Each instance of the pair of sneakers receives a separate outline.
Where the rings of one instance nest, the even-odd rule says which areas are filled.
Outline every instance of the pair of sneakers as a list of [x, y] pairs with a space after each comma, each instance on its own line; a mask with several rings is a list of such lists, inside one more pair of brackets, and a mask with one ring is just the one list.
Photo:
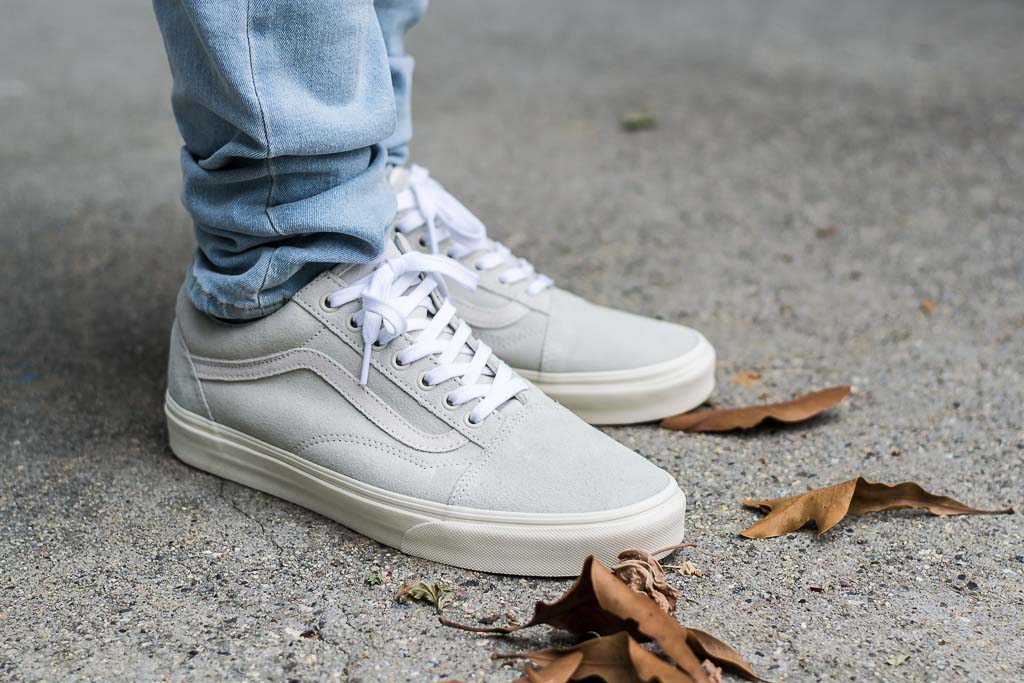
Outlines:
[[544, 576], [574, 576], [587, 554], [608, 562], [627, 546], [655, 550], [682, 540], [686, 497], [670, 475], [586, 423], [618, 424], [653, 420], [690, 409], [706, 399], [714, 385], [714, 351], [704, 337], [692, 329], [597, 306], [560, 289], [528, 263], [488, 237], [484, 225], [420, 167], [393, 169], [391, 178], [399, 204], [394, 240], [378, 260], [364, 265], [340, 265], [322, 273], [272, 316], [240, 324], [226, 324], [201, 313], [179, 292], [171, 338], [166, 405], [170, 448], [185, 463], [304, 506], [405, 553], [465, 568], [499, 573]]

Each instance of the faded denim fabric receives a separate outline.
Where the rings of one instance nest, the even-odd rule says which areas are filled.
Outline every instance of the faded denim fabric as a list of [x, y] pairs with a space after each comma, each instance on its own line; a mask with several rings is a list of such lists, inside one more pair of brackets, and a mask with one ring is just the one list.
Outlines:
[[172, 104], [182, 138], [183, 202], [194, 221], [198, 247], [187, 276], [187, 290], [197, 309], [229, 320], [255, 318], [273, 312], [320, 272], [338, 262], [369, 262], [381, 252], [395, 211], [395, 199], [387, 179], [388, 147], [403, 162], [411, 132], [408, 99], [413, 60], [403, 53], [403, 34], [426, 10], [423, 0], [391, 0], [380, 3], [379, 17], [370, 0], [153, 0], [173, 76]]

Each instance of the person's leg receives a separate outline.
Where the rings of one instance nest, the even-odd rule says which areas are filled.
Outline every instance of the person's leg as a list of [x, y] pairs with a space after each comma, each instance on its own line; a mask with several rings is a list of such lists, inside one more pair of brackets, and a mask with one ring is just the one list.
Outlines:
[[374, 6], [383, 34], [390, 65], [391, 78], [396, 103], [397, 123], [394, 132], [384, 143], [388, 151], [388, 164], [403, 165], [408, 161], [408, 146], [412, 136], [411, 105], [411, 92], [414, 63], [414, 59], [405, 52], [404, 41], [405, 34], [423, 15], [427, 8], [428, 0], [375, 0]]
[[[307, 507], [407, 553], [480, 571], [559, 576], [574, 575], [588, 554], [607, 562], [637, 537], [653, 548], [676, 545], [683, 534], [685, 497], [671, 476], [567, 412], [511, 370], [458, 318], [442, 279], [472, 287], [476, 274], [451, 260], [412, 251], [404, 238], [384, 242], [397, 202], [387, 178], [406, 174], [404, 167], [386, 168], [387, 146], [403, 161], [408, 140], [408, 87], [413, 63], [402, 52], [402, 35], [424, 8], [423, 2], [379, 2], [393, 60], [390, 74], [384, 35], [369, 2], [317, 3], [312, 0], [200, 0], [154, 0], [175, 75], [174, 105], [185, 143], [185, 203], [195, 219], [200, 246], [190, 278], [179, 293], [170, 338], [165, 411], [171, 452], [192, 466]], [[395, 76], [403, 124], [395, 130]], [[256, 319], [228, 323], [215, 316]]]
[[247, 319], [270, 314], [326, 267], [337, 263], [370, 261], [381, 252], [395, 212], [394, 196], [386, 177], [386, 141], [395, 131], [395, 102], [384, 39], [370, 0], [326, 4], [315, 0], [276, 2], [236, 0], [153, 0], [173, 75], [172, 105], [184, 142], [181, 157], [184, 180], [183, 201], [194, 220], [198, 247], [187, 278], [189, 298], [199, 310], [222, 318]]

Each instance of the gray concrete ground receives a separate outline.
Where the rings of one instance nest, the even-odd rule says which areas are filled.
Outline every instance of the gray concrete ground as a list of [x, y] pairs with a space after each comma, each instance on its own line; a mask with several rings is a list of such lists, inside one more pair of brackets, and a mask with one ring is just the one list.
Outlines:
[[[724, 436], [693, 436], [641, 426], [608, 431], [679, 477], [690, 496], [689, 538], [699, 546], [681, 555], [704, 570], [703, 578], [675, 576], [685, 620], [730, 640], [771, 680], [1015, 681], [1023, 679], [1024, 533], [1020, 516], [943, 519], [896, 512], [851, 520], [818, 541], [811, 532], [752, 543], [735, 535], [757, 516], [739, 507], [741, 497], [783, 495], [861, 475], [888, 481], [911, 479], [979, 506], [1022, 505], [1024, 445], [1024, 4], [998, 1], [676, 2], [446, 0], [437, 4], [410, 39], [418, 60], [416, 157], [466, 200], [498, 235], [565, 284], [594, 300], [698, 326], [719, 347], [721, 362], [717, 405], [738, 404], [848, 381], [858, 388], [848, 404], [809, 425]], [[166, 342], [173, 297], [190, 249], [190, 224], [178, 201], [177, 134], [168, 108], [168, 71], [147, 2], [8, 0], [0, 10], [0, 562], [0, 680], [284, 679], [369, 681], [510, 680], [515, 672], [489, 660], [488, 654], [547, 642], [544, 631], [501, 643], [443, 629], [428, 608], [395, 605], [390, 598], [403, 579], [424, 575], [461, 587], [452, 615], [465, 620], [510, 611], [525, 617], [533, 600], [558, 596], [568, 582], [487, 576], [406, 557], [313, 514], [183, 466], [167, 450], [161, 410]], [[618, 129], [619, 116], [634, 109], [657, 114], [658, 129], [629, 135]], [[741, 387], [729, 379], [742, 370], [761, 371], [761, 385]], [[373, 565], [390, 574], [385, 586], [363, 585]], [[926, 297], [937, 303], [930, 316], [919, 308]]]

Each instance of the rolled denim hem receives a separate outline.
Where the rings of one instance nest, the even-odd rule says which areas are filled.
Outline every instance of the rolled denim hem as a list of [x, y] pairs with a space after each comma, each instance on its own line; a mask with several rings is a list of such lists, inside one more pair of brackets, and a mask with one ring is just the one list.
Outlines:
[[245, 306], [220, 299], [204, 289], [192, 271], [191, 264], [186, 275], [186, 289], [190, 300], [197, 310], [215, 317], [230, 320], [252, 320], [264, 317], [280, 309], [289, 300], [285, 298], [268, 305], [259, 303], [250, 306]]

